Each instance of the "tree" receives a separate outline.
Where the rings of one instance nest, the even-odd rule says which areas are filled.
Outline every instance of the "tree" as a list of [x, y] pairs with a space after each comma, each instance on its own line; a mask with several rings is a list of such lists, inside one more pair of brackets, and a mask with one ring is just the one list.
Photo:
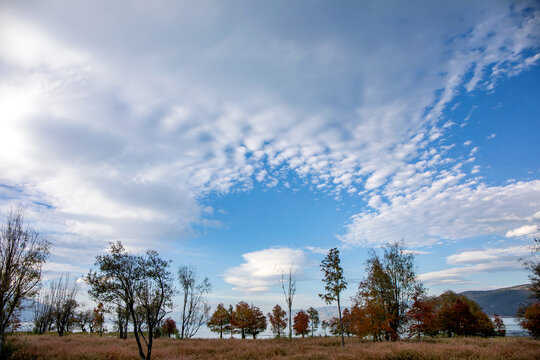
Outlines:
[[520, 325], [530, 333], [532, 337], [536, 338], [540, 338], [540, 301], [525, 308], [521, 308], [518, 312], [518, 318]]
[[234, 312], [232, 318], [232, 323], [234, 327], [240, 330], [242, 340], [245, 339], [246, 329], [251, 325], [252, 317], [251, 310], [249, 304], [242, 301], [236, 304]]
[[414, 297], [412, 306], [406, 314], [410, 321], [409, 324], [409, 337], [417, 335], [420, 339], [421, 334], [433, 336], [437, 333], [436, 321], [436, 317], [434, 312], [433, 303], [429, 298], [424, 298], [417, 295]]
[[154, 333], [167, 313], [166, 309], [173, 307], [171, 299], [174, 292], [172, 285], [172, 277], [169, 269], [169, 262], [160, 258], [157, 252], [151, 250], [147, 251], [145, 256], [134, 255], [127, 252], [120, 242], [110, 244], [109, 254], [96, 256], [97, 271], [90, 271], [86, 279], [90, 286], [89, 294], [95, 299], [101, 302], [125, 306], [129, 312], [133, 326], [134, 335], [141, 359], [150, 359], [153, 342]]
[[495, 329], [495, 334], [498, 336], [504, 337], [506, 334], [506, 328], [504, 323], [500, 316], [498, 314], [494, 314], [494, 318], [493, 322]]
[[423, 285], [416, 279], [414, 268], [414, 255], [404, 252], [403, 243], [395, 242], [397, 243], [389, 244], [384, 248], [384, 253], [381, 259], [372, 249], [371, 255], [366, 264], [367, 278], [360, 283], [358, 295], [357, 296], [370, 298], [375, 301], [383, 305], [386, 313], [386, 318], [389, 328], [385, 335], [386, 338], [395, 341], [399, 338], [400, 333], [407, 320], [406, 313], [410, 303], [412, 302], [413, 297], [424, 292]]
[[294, 319], [294, 323], [293, 327], [296, 335], [302, 335], [302, 337], [309, 333], [309, 317], [307, 313], [302, 310], [301, 310], [295, 315]]
[[341, 292], [346, 289], [347, 285], [343, 275], [343, 270], [340, 264], [339, 251], [337, 248], [332, 248], [327, 255], [321, 262], [321, 269], [324, 275], [323, 283], [324, 281], [326, 294], [318, 294], [324, 300], [326, 304], [330, 304], [334, 301], [336, 301], [338, 305], [339, 325], [342, 341], [342, 346], [344, 347], [343, 325], [341, 316], [340, 297]]
[[518, 311], [517, 315], [520, 323], [523, 328], [529, 331], [530, 335], [536, 338], [540, 338], [540, 237], [534, 239], [534, 243], [531, 247], [531, 255], [530, 259], [524, 262], [525, 267], [530, 271], [529, 278], [531, 282], [530, 288], [533, 293], [533, 296], [537, 302], [532, 304], [527, 307], [521, 307]]
[[241, 336], [244, 340], [246, 334], [251, 334], [255, 340], [257, 334], [266, 329], [266, 318], [263, 314], [258, 307], [248, 305], [247, 303], [242, 301], [236, 305], [233, 313], [232, 320], [232, 325], [236, 328], [240, 330]]
[[315, 308], [311, 307], [307, 310], [307, 313], [309, 318], [309, 322], [311, 330], [311, 337], [313, 337], [315, 332], [316, 331], [318, 327], [320, 322], [319, 315], [318, 311]]
[[120, 339], [127, 339], [128, 332], [129, 316], [129, 312], [126, 307], [116, 303], [116, 310], [115, 308], [116, 318], [114, 321], [114, 326], [116, 330]]
[[223, 303], [220, 303], [217, 307], [207, 324], [211, 331], [214, 332], [219, 333], [220, 339], [224, 338], [223, 337], [223, 333], [230, 324], [230, 317], [228, 312]]
[[54, 311], [49, 294], [43, 294], [45, 295], [40, 295], [34, 300], [32, 305], [33, 315], [33, 319], [35, 330], [38, 334], [42, 334], [47, 331], [54, 321]]
[[326, 338], [327, 334], [326, 332], [329, 327], [329, 322], [326, 320], [322, 320], [321, 325], [321, 329], [323, 333], [323, 334]]
[[530, 258], [524, 261], [524, 266], [530, 271], [529, 278], [531, 282], [530, 289], [533, 293], [534, 298], [538, 301], [540, 301], [540, 237], [534, 238], [534, 242], [531, 246], [531, 254]]
[[267, 327], [267, 323], [266, 318], [262, 312], [257, 306], [251, 305], [251, 319], [250, 324], [246, 330], [246, 333], [252, 335], [253, 339], [256, 339], [256, 337], [259, 333], [264, 331]]
[[279, 338], [281, 337], [281, 333], [283, 329], [287, 326], [287, 318], [285, 318], [286, 314], [286, 313], [281, 307], [279, 304], [276, 304], [272, 311], [272, 313], [268, 313], [267, 315], [268, 317], [274, 333]]
[[183, 296], [183, 305], [180, 334], [180, 338], [191, 338], [196, 334], [202, 324], [208, 322], [210, 308], [205, 299], [205, 295], [211, 292], [211, 284], [207, 276], [198, 284], [197, 279], [196, 267], [190, 266], [181, 266], [178, 270], [178, 277], [180, 284], [180, 291]]
[[348, 336], [346, 337], [350, 337], [351, 331], [352, 319], [350, 310], [347, 308], [346, 307], [343, 311], [342, 316], [342, 322], [343, 332]]
[[287, 306], [289, 315], [288, 319], [289, 325], [289, 339], [292, 339], [292, 307], [293, 301], [296, 291], [296, 277], [293, 271], [293, 265], [290, 265], [287, 280], [283, 272], [281, 274], [281, 280], [282, 288]]
[[41, 238], [39, 234], [31, 228], [25, 225], [24, 218], [24, 210], [21, 206], [9, 213], [5, 224], [0, 230], [0, 355], [1, 357], [7, 330], [11, 329], [18, 318], [18, 314], [23, 308], [22, 299], [31, 298], [37, 293], [42, 273], [42, 268], [49, 254], [50, 244], [47, 240]]
[[225, 333], [229, 333], [230, 334], [230, 338], [234, 338], [233, 337], [234, 334], [238, 333], [238, 329], [235, 327], [234, 322], [235, 311], [232, 305], [229, 305], [227, 312], [228, 320], [227, 318], [228, 323], [229, 324], [225, 326], [224, 331]]
[[93, 309], [93, 327], [97, 332], [101, 337], [104, 331], [104, 323], [105, 319], [104, 315], [105, 311], [103, 303], [99, 303], [97, 307]]
[[70, 279], [68, 274], [67, 276], [62, 275], [57, 281], [53, 281], [50, 286], [51, 298], [51, 302], [53, 307], [54, 319], [54, 323], [56, 327], [56, 330], [59, 336], [63, 336], [66, 331], [69, 331], [69, 325], [75, 315], [75, 311], [78, 306], [78, 304], [75, 298], [78, 292], [78, 286], [75, 278]]
[[161, 330], [162, 328], [162, 333], [167, 335], [167, 337], [169, 337], [173, 334], [179, 333], [178, 332], [178, 330], [176, 326], [176, 322], [171, 318], [170, 317], [166, 319], [165, 320], [162, 325]]
[[76, 313], [75, 318], [76, 318], [76, 322], [79, 326], [82, 332], [86, 332], [88, 327], [89, 332], [93, 332], [94, 327], [90, 325], [92, 325], [94, 319], [93, 312], [92, 310], [84, 310]]

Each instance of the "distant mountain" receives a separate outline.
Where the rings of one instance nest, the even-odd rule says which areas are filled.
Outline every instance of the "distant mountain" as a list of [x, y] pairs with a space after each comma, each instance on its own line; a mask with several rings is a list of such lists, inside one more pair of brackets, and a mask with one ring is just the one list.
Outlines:
[[515, 317], [519, 307], [526, 304], [532, 303], [531, 297], [532, 293], [529, 289], [530, 285], [526, 284], [510, 287], [484, 291], [467, 291], [460, 293], [479, 304], [487, 315], [499, 314], [500, 316], [511, 317]]

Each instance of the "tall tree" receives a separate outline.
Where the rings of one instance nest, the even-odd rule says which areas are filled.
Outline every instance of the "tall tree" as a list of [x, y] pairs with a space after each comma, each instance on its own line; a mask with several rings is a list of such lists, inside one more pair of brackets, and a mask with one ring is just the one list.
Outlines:
[[63, 336], [65, 332], [69, 330], [69, 324], [71, 320], [75, 315], [75, 311], [78, 306], [78, 304], [75, 298], [79, 289], [75, 278], [71, 279], [68, 274], [67, 276], [62, 275], [57, 281], [53, 281], [50, 288], [51, 292], [51, 302], [53, 307], [54, 317], [54, 321], [58, 335]]
[[37, 292], [41, 278], [42, 268], [49, 254], [50, 244], [31, 228], [25, 225], [24, 218], [24, 209], [19, 207], [9, 213], [5, 224], [0, 230], [0, 356], [1, 356], [7, 330], [15, 323], [18, 313], [23, 307], [22, 300], [26, 298], [32, 298]]
[[287, 326], [287, 322], [286, 313], [281, 307], [279, 304], [276, 304], [272, 311], [272, 313], [268, 313], [267, 315], [268, 317], [274, 333], [279, 338], [281, 337], [281, 333], [283, 329]]
[[309, 318], [309, 322], [311, 330], [311, 337], [313, 337], [315, 332], [317, 329], [320, 323], [319, 315], [318, 311], [315, 308], [311, 307], [307, 310], [307, 313]]
[[182, 317], [180, 327], [180, 338], [190, 338], [194, 336], [202, 325], [208, 321], [210, 308], [206, 301], [205, 296], [211, 292], [212, 287], [209, 280], [206, 276], [201, 282], [197, 282], [197, 272], [194, 266], [191, 265], [187, 266], [181, 266], [178, 270], [178, 277], [180, 284], [180, 291], [183, 298]]
[[96, 257], [97, 271], [90, 271], [86, 279], [90, 286], [89, 294], [95, 299], [107, 303], [118, 304], [127, 308], [132, 321], [135, 338], [141, 359], [146, 360], [151, 359], [154, 333], [167, 313], [167, 309], [172, 308], [172, 296], [174, 292], [172, 285], [172, 278], [169, 268], [170, 263], [160, 258], [156, 251], [149, 250], [144, 256], [134, 255], [127, 252], [121, 243], [110, 243], [110, 253], [106, 255], [100, 255]]
[[223, 337], [223, 333], [230, 324], [230, 317], [228, 312], [223, 303], [220, 303], [217, 307], [207, 324], [211, 331], [214, 332], [219, 333], [220, 339], [224, 338]]
[[343, 270], [340, 264], [339, 251], [337, 248], [332, 248], [329, 252], [327, 256], [323, 259], [320, 266], [324, 274], [323, 282], [325, 283], [325, 289], [326, 293], [318, 295], [328, 304], [330, 304], [334, 301], [336, 301], [338, 306], [339, 324], [343, 348], [345, 344], [344, 340], [343, 325], [341, 315], [341, 309], [340, 296], [342, 291], [346, 289], [347, 283], [343, 275]]
[[294, 266], [290, 264], [287, 278], [285, 280], [285, 275], [282, 271], [281, 275], [281, 279], [282, 289], [285, 297], [285, 301], [287, 305], [289, 315], [288, 319], [289, 325], [289, 339], [292, 339], [292, 307], [293, 301], [296, 291], [296, 277], [294, 271], [293, 273]]
[[404, 251], [403, 243], [397, 242], [392, 244], [388, 244], [384, 249], [384, 253], [381, 258], [372, 250], [371, 255], [366, 264], [367, 278], [360, 283], [358, 296], [369, 298], [383, 305], [386, 312], [386, 319], [390, 330], [386, 332], [386, 339], [397, 340], [402, 329], [407, 320], [406, 313], [413, 297], [424, 292], [422, 285], [416, 278], [414, 266], [414, 255]]
[[300, 335], [304, 338], [307, 333], [308, 335], [309, 331], [309, 317], [307, 313], [302, 310], [300, 310], [294, 317], [294, 323], [293, 327], [296, 335]]

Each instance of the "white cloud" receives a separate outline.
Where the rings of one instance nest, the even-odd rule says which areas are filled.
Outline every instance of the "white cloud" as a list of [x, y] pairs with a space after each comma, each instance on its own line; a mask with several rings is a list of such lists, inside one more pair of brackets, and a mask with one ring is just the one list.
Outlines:
[[372, 211], [365, 211], [352, 217], [351, 222], [347, 227], [347, 232], [340, 238], [345, 242], [352, 245], [376, 245], [404, 238], [407, 243], [417, 245], [433, 244], [441, 239], [459, 239], [488, 234], [504, 235], [510, 227], [524, 222], [540, 205], [540, 181], [519, 182], [503, 186], [476, 185], [472, 182], [459, 185], [460, 174], [448, 175], [435, 181], [430, 185], [404, 195], [396, 195], [388, 197], [388, 203]]
[[517, 271], [522, 269], [522, 263], [518, 260], [530, 254], [530, 248], [527, 246], [512, 246], [504, 248], [486, 248], [479, 250], [467, 250], [447, 257], [447, 263], [460, 266], [448, 269], [421, 274], [418, 278], [429, 286], [442, 285], [454, 285], [471, 283], [470, 277], [480, 273], [490, 272], [507, 271], [512, 270]]
[[406, 254], [419, 255], [424, 255], [431, 254], [431, 252], [430, 251], [416, 250], [410, 249], [406, 249], [402, 252]]
[[470, 140], [468, 140], [464, 142], [463, 145], [468, 146], [472, 144], [472, 141]]
[[306, 246], [306, 249], [316, 254], [327, 255], [330, 249], [331, 248], [326, 248], [310, 246]]
[[239, 266], [230, 268], [225, 271], [222, 276], [226, 282], [234, 286], [232, 289], [244, 292], [254, 292], [267, 291], [272, 287], [277, 286], [282, 273], [288, 274], [290, 268], [296, 274], [297, 278], [301, 275], [302, 268], [308, 265], [308, 260], [304, 252], [300, 249], [282, 248], [272, 248], [243, 254], [242, 256], [245, 262]]
[[486, 138], [488, 139], [492, 139], [496, 137], [496, 135], [497, 134], [493, 133]]
[[508, 237], [518, 237], [531, 234], [538, 232], [539, 227], [537, 226], [539, 225], [524, 225], [519, 227], [518, 227], [508, 231], [505, 236]]

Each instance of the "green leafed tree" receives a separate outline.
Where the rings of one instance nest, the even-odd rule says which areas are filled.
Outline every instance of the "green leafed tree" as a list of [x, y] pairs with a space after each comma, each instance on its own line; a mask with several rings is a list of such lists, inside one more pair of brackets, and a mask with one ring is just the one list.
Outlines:
[[340, 264], [339, 251], [337, 248], [333, 248], [329, 252], [327, 256], [323, 259], [320, 266], [323, 273], [323, 281], [325, 284], [325, 293], [318, 295], [328, 304], [330, 304], [336, 300], [338, 306], [339, 326], [342, 342], [342, 347], [345, 344], [344, 339], [342, 318], [341, 315], [341, 293], [347, 288], [347, 283], [343, 275], [343, 270]]
[[311, 337], [313, 337], [315, 332], [317, 329], [320, 323], [319, 315], [318, 311], [315, 308], [311, 307], [307, 310], [308, 318], [309, 316], [309, 321], [311, 332]]
[[108, 254], [97, 256], [95, 265], [98, 269], [89, 273], [86, 278], [90, 288], [89, 293], [96, 301], [124, 307], [128, 310], [133, 326], [134, 335], [141, 359], [149, 360], [151, 356], [154, 333], [161, 323], [168, 309], [172, 308], [172, 296], [174, 292], [172, 285], [172, 276], [169, 270], [169, 262], [160, 258], [157, 252], [149, 250], [144, 256], [136, 255], [127, 252], [121, 243], [110, 243], [110, 249]]
[[387, 327], [385, 334], [386, 339], [397, 340], [402, 332], [407, 321], [406, 313], [415, 296], [420, 296], [424, 291], [422, 284], [418, 281], [415, 274], [414, 255], [410, 253], [405, 252], [403, 243], [397, 242], [392, 244], [387, 244], [383, 251], [382, 257], [372, 250], [370, 257], [367, 262], [366, 267], [367, 277], [360, 283], [357, 298], [363, 298], [365, 302], [373, 302], [377, 303], [383, 307], [385, 312], [385, 320]]

